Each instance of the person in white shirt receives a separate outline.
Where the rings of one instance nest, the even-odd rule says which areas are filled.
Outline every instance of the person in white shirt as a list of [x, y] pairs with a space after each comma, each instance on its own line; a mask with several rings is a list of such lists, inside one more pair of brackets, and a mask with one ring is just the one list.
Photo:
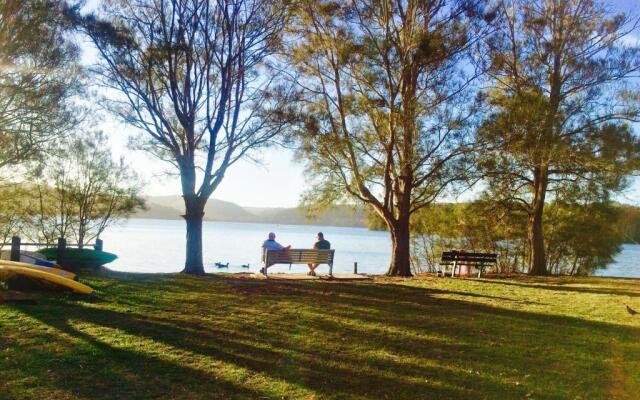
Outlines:
[[262, 247], [265, 250], [287, 250], [291, 248], [291, 245], [286, 246], [283, 246], [275, 240], [276, 236], [274, 232], [270, 232], [268, 236], [268, 239], [263, 242]]
[[[268, 239], [264, 241], [262, 245], [263, 253], [263, 260], [267, 250], [279, 250], [286, 251], [290, 249], [292, 245], [284, 246], [282, 245], [275, 240], [276, 236], [274, 232], [270, 232], [268, 235]], [[260, 273], [264, 273], [264, 268], [260, 269]]]

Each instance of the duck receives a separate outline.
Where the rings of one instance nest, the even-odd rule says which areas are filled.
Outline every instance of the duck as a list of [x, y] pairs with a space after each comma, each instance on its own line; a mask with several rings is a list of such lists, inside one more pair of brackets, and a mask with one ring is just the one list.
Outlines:
[[244, 268], [248, 268], [246, 269], [250, 268], [250, 264], [248, 263], [246, 264], [242, 264], [241, 267]]
[[224, 264], [220, 262], [217, 262], [215, 263], [216, 267], [221, 268], [227, 268], [229, 267], [229, 263]]

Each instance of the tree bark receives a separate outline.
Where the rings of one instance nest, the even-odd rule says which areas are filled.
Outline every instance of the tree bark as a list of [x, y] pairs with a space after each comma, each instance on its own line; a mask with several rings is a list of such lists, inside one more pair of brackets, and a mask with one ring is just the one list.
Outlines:
[[183, 216], [186, 222], [186, 259], [184, 268], [182, 272], [190, 274], [196, 274], [200, 275], [205, 273], [203, 263], [202, 240], [202, 227], [204, 214], [203, 207], [185, 201], [186, 207], [186, 214]]
[[578, 261], [578, 256], [576, 255], [574, 259], [574, 260], [571, 271], [570, 272], [570, 276], [575, 276], [576, 269]]
[[409, 215], [405, 216], [402, 216], [398, 222], [389, 225], [392, 241], [392, 256], [389, 268], [387, 274], [388, 276], [413, 277], [410, 266], [410, 234]]
[[206, 199], [203, 199], [195, 193], [195, 185], [196, 179], [195, 168], [191, 162], [181, 168], [181, 179], [184, 203], [185, 203], [185, 215], [182, 215], [186, 222], [186, 256], [184, 268], [182, 272], [184, 273], [201, 275], [205, 273], [203, 263], [202, 240], [202, 228]]
[[529, 256], [528, 275], [542, 276], [547, 274], [545, 248], [543, 226], [543, 212], [548, 180], [548, 174], [547, 167], [544, 165], [535, 168], [534, 175], [534, 197], [532, 211], [528, 219], [528, 225], [527, 229], [528, 237]]

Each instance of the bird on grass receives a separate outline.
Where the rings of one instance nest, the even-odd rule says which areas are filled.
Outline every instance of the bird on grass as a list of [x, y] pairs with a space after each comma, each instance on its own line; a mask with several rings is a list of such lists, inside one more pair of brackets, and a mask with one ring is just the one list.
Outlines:
[[224, 264], [220, 262], [217, 262], [215, 263], [216, 267], [221, 268], [228, 268], [229, 264], [228, 262], [225, 264]]
[[627, 312], [631, 315], [635, 315], [639, 314], [639, 312], [631, 308], [627, 305], [626, 306]]

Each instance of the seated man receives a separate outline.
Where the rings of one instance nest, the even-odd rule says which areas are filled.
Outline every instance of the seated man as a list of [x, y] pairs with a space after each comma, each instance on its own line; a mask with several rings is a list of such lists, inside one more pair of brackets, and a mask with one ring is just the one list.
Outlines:
[[[313, 249], [320, 250], [329, 250], [331, 247], [330, 242], [324, 239], [324, 236], [322, 232], [318, 232], [317, 235], [317, 241], [313, 244]], [[320, 265], [318, 264], [308, 264], [309, 270], [308, 275], [315, 276], [315, 269]]]
[[[290, 249], [292, 245], [283, 246], [275, 240], [276, 236], [272, 231], [268, 235], [268, 239], [264, 241], [262, 245], [263, 253], [263, 259], [265, 258], [267, 250], [281, 250], [286, 251]], [[260, 273], [264, 273], [266, 267], [261, 268]]]

